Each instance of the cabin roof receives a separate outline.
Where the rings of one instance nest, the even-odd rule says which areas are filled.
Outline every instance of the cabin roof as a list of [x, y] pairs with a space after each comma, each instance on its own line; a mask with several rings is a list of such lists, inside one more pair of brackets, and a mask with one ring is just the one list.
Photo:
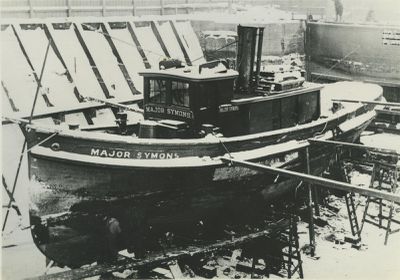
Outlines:
[[243, 95], [235, 96], [237, 97], [230, 102], [234, 105], [240, 105], [252, 103], [262, 102], [266, 100], [281, 99], [289, 96], [298, 95], [308, 92], [310, 92], [322, 89], [324, 86], [322, 85], [310, 82], [306, 82], [303, 86], [295, 89], [291, 89], [286, 91], [280, 92], [276, 94], [264, 96], [256, 95], [258, 96], [241, 96]]
[[234, 70], [230, 69], [223, 71], [219, 67], [208, 69], [210, 68], [203, 68], [200, 74], [198, 66], [191, 66], [193, 67], [177, 68], [172, 68], [164, 70], [152, 69], [145, 70], [138, 73], [142, 76], [147, 77], [151, 77], [172, 78], [182, 80], [199, 82], [200, 81], [213, 81], [220, 80], [233, 79], [238, 76], [238, 72]]

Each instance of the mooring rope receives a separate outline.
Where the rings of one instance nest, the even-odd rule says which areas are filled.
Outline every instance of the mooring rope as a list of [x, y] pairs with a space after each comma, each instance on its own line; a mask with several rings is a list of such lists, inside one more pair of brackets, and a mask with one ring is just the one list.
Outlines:
[[[227, 44], [217, 49], [210, 52], [212, 54], [231, 45], [237, 43], [237, 41], [233, 41], [233, 42]], [[203, 55], [193, 60], [192, 59], [192, 63], [202, 58], [204, 58], [204, 53]]]
[[233, 157], [230, 152], [226, 146], [218, 136], [213, 132], [212, 135], [217, 138], [219, 142], [222, 146], [229, 156], [230, 159], [234, 158]]
[[37, 146], [41, 145], [49, 140], [55, 136], [59, 134], [58, 130], [57, 132], [54, 133], [44, 139], [33, 146], [26, 151], [29, 152], [34, 148]]
[[324, 133], [325, 129], [327, 128], [328, 122], [329, 121], [326, 121], [324, 126], [322, 130], [320, 131], [315, 132], [313, 135], [313, 137], [320, 135], [323, 133]]

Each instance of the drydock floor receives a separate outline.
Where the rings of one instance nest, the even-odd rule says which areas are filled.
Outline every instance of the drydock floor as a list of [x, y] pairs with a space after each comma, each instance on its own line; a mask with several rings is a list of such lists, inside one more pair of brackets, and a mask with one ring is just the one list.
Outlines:
[[[321, 226], [315, 225], [317, 250], [315, 257], [310, 257], [305, 253], [309, 239], [308, 230], [308, 223], [300, 222], [298, 227], [303, 264], [304, 277], [310, 279], [400, 279], [400, 233], [390, 235], [388, 245], [384, 246], [385, 231], [369, 224], [365, 225], [362, 234], [361, 249], [353, 249], [350, 243], [336, 244], [335, 240], [341, 240], [346, 236], [351, 235], [347, 215], [346, 205], [343, 198], [329, 196], [328, 202], [341, 210], [336, 214], [321, 206], [321, 218], [327, 221], [327, 225]], [[43, 275], [46, 270], [46, 263], [45, 258], [38, 250], [32, 241], [29, 230], [21, 230], [17, 224], [28, 225], [27, 214], [27, 194], [23, 186], [26, 182], [26, 174], [22, 174], [16, 193], [16, 199], [23, 213], [23, 219], [19, 220], [12, 209], [11, 215], [2, 239], [2, 279], [21, 279]], [[400, 135], [386, 134], [374, 134], [366, 132], [361, 139], [364, 144], [380, 147], [389, 147], [400, 152]], [[21, 145], [13, 133], [13, 129], [4, 132], [3, 151], [3, 168], [14, 168], [17, 163], [10, 159], [16, 157], [6, 154], [11, 150], [15, 152]], [[228, 274], [226, 269], [227, 264], [219, 263], [218, 258], [213, 262], [217, 269], [217, 276], [223, 278], [250, 278], [250, 274], [230, 269]], [[368, 186], [370, 176], [352, 171], [352, 184]], [[366, 199], [357, 195], [356, 200], [358, 220], [361, 219]], [[46, 272], [51, 273], [63, 271], [63, 268], [53, 267]], [[284, 271], [279, 275], [270, 274], [270, 278], [286, 278]], [[26, 166], [24, 162], [21, 170], [27, 170]], [[15, 149], [4, 149], [10, 145]], [[89, 279], [99, 279], [98, 275]], [[3, 206], [3, 217], [6, 211]], [[298, 278], [297, 273], [293, 278]], [[3, 199], [3, 205], [7, 201]], [[120, 277], [125, 275], [121, 272]], [[3, 193], [3, 198], [7, 195]], [[125, 276], [130, 273], [126, 272]]]

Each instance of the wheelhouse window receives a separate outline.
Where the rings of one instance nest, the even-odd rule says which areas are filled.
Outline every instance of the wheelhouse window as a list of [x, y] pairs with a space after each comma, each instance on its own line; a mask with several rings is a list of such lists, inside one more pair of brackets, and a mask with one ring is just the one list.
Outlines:
[[166, 102], [167, 86], [167, 82], [166, 80], [156, 79], [151, 79], [150, 82], [150, 88], [149, 101], [153, 103], [158, 103], [165, 104]]
[[185, 82], [176, 81], [172, 81], [171, 84], [171, 90], [172, 104], [175, 105], [185, 107], [189, 107], [189, 83]]

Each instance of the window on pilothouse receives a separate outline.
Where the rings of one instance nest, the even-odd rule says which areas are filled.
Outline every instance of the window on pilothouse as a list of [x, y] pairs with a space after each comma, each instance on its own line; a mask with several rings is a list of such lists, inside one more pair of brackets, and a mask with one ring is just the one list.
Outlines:
[[167, 85], [167, 81], [166, 80], [156, 79], [152, 79], [150, 80], [150, 84], [149, 101], [152, 103], [156, 103], [165, 104], [166, 102]]
[[189, 107], [189, 83], [185, 82], [176, 81], [172, 81], [171, 84], [171, 90], [172, 104], [175, 105], [183, 107]]

